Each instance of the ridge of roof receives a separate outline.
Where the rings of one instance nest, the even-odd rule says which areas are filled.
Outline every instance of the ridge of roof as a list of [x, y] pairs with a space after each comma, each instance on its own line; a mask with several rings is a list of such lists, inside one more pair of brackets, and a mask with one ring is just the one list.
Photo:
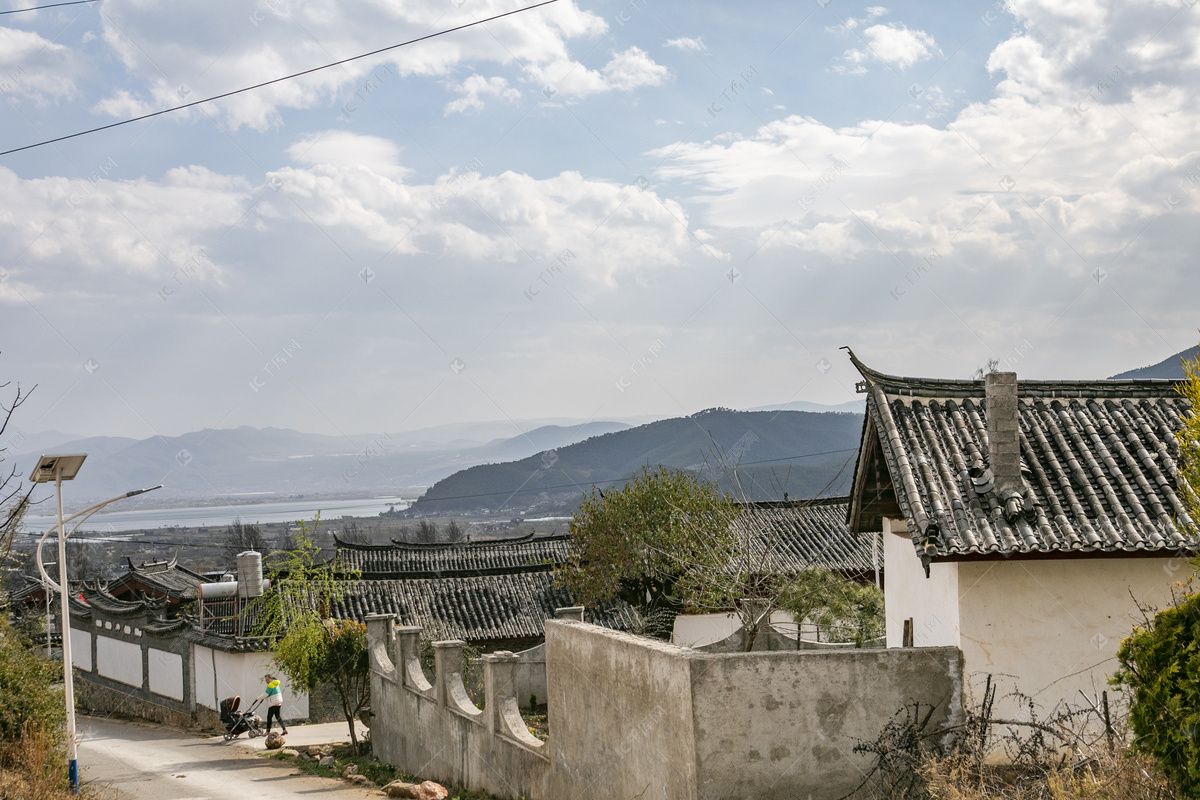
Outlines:
[[738, 507], [748, 509], [800, 509], [817, 506], [843, 505], [849, 503], [851, 497], [847, 496], [813, 498], [797, 500], [769, 501], [752, 501], [735, 503]]
[[497, 539], [486, 539], [457, 542], [416, 543], [405, 542], [395, 539], [391, 540], [393, 549], [408, 549], [416, 551], [429, 551], [443, 549], [463, 548], [468, 549], [496, 547], [527, 543], [537, 543], [567, 540], [568, 536], [564, 534], [554, 534], [539, 536], [532, 532], [522, 536]]
[[[1083, 397], [1112, 397], [1116, 398], [1155, 397], [1174, 393], [1176, 386], [1183, 383], [1182, 379], [1155, 379], [1041, 380], [1018, 379], [1018, 393], [1020, 397], [1064, 398]], [[984, 397], [986, 382], [982, 379], [956, 379], [912, 377], [887, 374], [869, 367], [858, 358], [849, 347], [842, 347], [848, 352], [851, 362], [863, 377], [865, 386], [878, 386], [890, 395], [942, 398], [965, 398]]]

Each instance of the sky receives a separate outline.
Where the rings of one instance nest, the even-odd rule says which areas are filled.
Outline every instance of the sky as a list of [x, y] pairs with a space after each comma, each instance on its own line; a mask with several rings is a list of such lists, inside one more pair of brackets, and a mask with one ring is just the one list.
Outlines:
[[[876, 369], [895, 374], [967, 379], [991, 360], [1028, 378], [1098, 378], [1159, 361], [1198, 342], [1200, 142], [1200, 10], [1192, 0], [1113, 4], [1084, 0], [865, 5], [842, 0], [755, 3], [561, 0], [549, 5], [142, 122], [0, 156], [0, 380], [37, 388], [14, 420], [15, 430], [142, 437], [248, 425], [339, 435], [405, 430], [471, 420], [669, 416], [803, 400], [832, 404], [854, 400], [857, 379], [842, 346]], [[0, 150], [9, 150], [245, 87], [521, 8], [510, 0], [211, 0], [168, 4], [144, 0], [104, 1], [0, 16]]]

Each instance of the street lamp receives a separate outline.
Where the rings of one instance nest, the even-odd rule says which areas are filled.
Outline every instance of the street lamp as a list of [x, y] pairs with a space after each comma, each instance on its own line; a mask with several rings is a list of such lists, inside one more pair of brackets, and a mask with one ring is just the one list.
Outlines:
[[[70, 788], [73, 793], [78, 793], [78, 770], [69, 610], [69, 596], [66, 560], [66, 540], [87, 518], [112, 502], [158, 489], [161, 485], [146, 489], [135, 490], [91, 506], [64, 520], [61, 481], [74, 479], [88, 454], [66, 454], [62, 455], [43, 455], [29, 478], [35, 483], [55, 482], [57, 499], [58, 563], [59, 580], [57, 585], [46, 572], [42, 562], [42, 550], [46, 539], [51, 531], [47, 530], [38, 542], [36, 561], [43, 580], [60, 593], [60, 615], [62, 631], [62, 646]], [[69, 532], [65, 532], [65, 523], [80, 519]]]

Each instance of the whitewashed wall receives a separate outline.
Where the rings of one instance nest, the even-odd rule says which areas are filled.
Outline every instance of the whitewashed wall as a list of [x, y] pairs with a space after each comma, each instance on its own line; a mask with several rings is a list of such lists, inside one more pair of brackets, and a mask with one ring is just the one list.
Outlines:
[[[977, 685], [986, 674], [1017, 676], [1000, 678], [1000, 694], [1017, 687], [1047, 711], [1063, 702], [1077, 705], [1107, 689], [1107, 679], [1117, 668], [1116, 652], [1121, 642], [1143, 618], [1138, 605], [1162, 608], [1170, 603], [1173, 584], [1188, 571], [1183, 560], [1151, 557], [1131, 558], [1100, 557], [1026, 561], [970, 562], [959, 563], [962, 648], [968, 677]], [[998, 696], [995, 715], [1016, 714], [1015, 700]], [[1114, 703], [1118, 697], [1109, 692]]]
[[[284, 719], [305, 719], [309, 716], [308, 698], [305, 693], [292, 691], [287, 681], [271, 664], [273, 656], [272, 652], [229, 653], [197, 645], [193, 645], [194, 673], [196, 677], [196, 698], [198, 704], [216, 710], [221, 699], [240, 694], [243, 702], [243, 710], [248, 708], [253, 699], [262, 694], [265, 688], [264, 673], [271, 672], [277, 675], [283, 682], [284, 703], [281, 712]], [[265, 706], [260, 706], [259, 713], [265, 716]]]
[[167, 652], [153, 648], [148, 648], [149, 688], [151, 692], [180, 701], [184, 700], [183, 673], [183, 659], [180, 654]]
[[97, 671], [100, 675], [125, 684], [138, 687], [143, 686], [142, 648], [137, 644], [100, 635], [97, 639]]
[[72, 665], [81, 670], [89, 672], [93, 670], [92, 657], [92, 633], [72, 627], [69, 632], [72, 651]]
[[923, 567], [903, 522], [886, 518], [883, 522], [884, 565], [884, 582], [887, 647], [902, 647], [904, 619], [913, 619], [914, 646], [960, 646], [959, 611], [959, 563], [936, 563], [931, 565], [930, 577], [926, 578]]
[[[675, 618], [671, 642], [678, 645], [688, 647], [700, 647], [725, 640], [742, 628], [740, 618], [733, 613], [715, 613], [709, 614], [679, 615]], [[797, 627], [791, 614], [783, 611], [774, 611], [769, 620], [772, 627], [781, 632], [795, 636]]]

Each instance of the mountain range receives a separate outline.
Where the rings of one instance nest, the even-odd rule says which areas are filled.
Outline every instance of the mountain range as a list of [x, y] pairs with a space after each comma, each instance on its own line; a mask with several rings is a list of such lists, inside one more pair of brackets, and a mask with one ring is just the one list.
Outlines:
[[668, 419], [589, 439], [512, 462], [471, 467], [439, 480], [418, 500], [409, 513], [432, 515], [478, 511], [530, 514], [572, 510], [584, 492], [623, 482], [644, 469], [662, 465], [692, 471], [747, 500], [782, 500], [785, 493], [795, 498], [844, 494], [849, 488], [853, 461], [862, 431], [862, 414], [794, 411], [742, 411], [711, 409], [687, 417]]
[[[603, 421], [583, 421], [564, 418], [455, 423], [400, 433], [330, 436], [273, 428], [208, 429], [165, 438], [85, 437], [52, 431], [27, 434], [11, 426], [5, 436], [3, 456], [25, 477], [42, 453], [87, 452], [89, 461], [73, 483], [70, 498], [75, 506], [137, 488], [164, 483], [164, 489], [128, 505], [179, 505], [213, 498], [261, 494], [266, 499], [286, 499], [305, 495], [414, 496], [429, 486], [411, 512], [439, 514], [485, 509], [509, 513], [571, 508], [585, 490], [621, 483], [645, 466], [663, 465], [693, 470], [731, 490], [730, 467], [736, 465], [742, 495], [755, 500], [837, 494], [848, 489], [853, 456], [861, 431], [863, 403], [857, 399], [834, 407], [799, 401], [744, 410], [712, 409], [686, 417], [665, 419], [652, 416]], [[1193, 347], [1154, 365], [1114, 375], [1113, 379], [1182, 377], [1181, 358], [1197, 358], [1200, 348]]]
[[1109, 379], [1142, 379], [1155, 378], [1178, 379], [1185, 378], [1182, 367], [1182, 360], [1194, 361], [1200, 354], [1200, 345], [1199, 345], [1175, 354], [1156, 364], [1128, 371], [1113, 376]]
[[462, 468], [483, 463], [518, 459], [591, 437], [630, 428], [628, 422], [598, 421], [568, 425], [540, 424], [517, 436], [491, 437], [522, 423], [479, 423], [447, 426], [395, 434], [328, 436], [275, 428], [207, 429], [171, 437], [153, 437], [143, 440], [121, 437], [76, 437], [52, 431], [28, 436], [9, 430], [7, 459], [16, 465], [19, 475], [27, 476], [42, 453], [87, 452], [88, 460], [71, 487], [70, 500], [77, 505], [142, 487], [163, 484], [165, 488], [146, 497], [146, 505], [161, 505], [208, 498], [256, 494], [276, 495], [275, 500], [301, 495], [330, 495], [364, 493], [413, 496], [430, 484]]

